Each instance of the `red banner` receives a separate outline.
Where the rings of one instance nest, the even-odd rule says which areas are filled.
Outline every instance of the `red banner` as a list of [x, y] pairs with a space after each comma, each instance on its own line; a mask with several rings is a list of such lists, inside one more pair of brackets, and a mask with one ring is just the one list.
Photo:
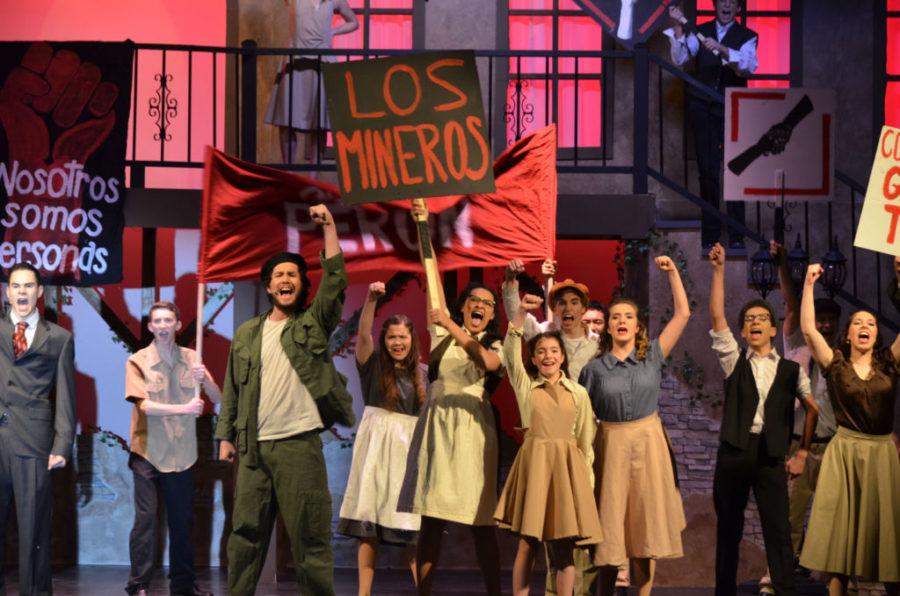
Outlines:
[[[421, 271], [415, 226], [409, 213], [409, 200], [346, 206], [339, 202], [339, 191], [335, 186], [279, 170], [245, 162], [210, 148], [207, 154], [201, 218], [202, 233], [198, 271], [201, 280], [208, 282], [256, 279], [263, 261], [276, 252], [287, 250], [302, 254], [314, 272], [319, 266], [318, 253], [323, 247], [321, 231], [309, 220], [308, 206], [319, 203], [327, 204], [334, 217], [348, 271]], [[509, 147], [494, 163], [496, 192], [427, 199], [431, 218], [433, 242], [442, 271], [474, 267], [504, 266], [512, 257], [530, 261], [552, 257], [555, 251], [557, 182], [556, 169], [556, 129], [551, 124]]]

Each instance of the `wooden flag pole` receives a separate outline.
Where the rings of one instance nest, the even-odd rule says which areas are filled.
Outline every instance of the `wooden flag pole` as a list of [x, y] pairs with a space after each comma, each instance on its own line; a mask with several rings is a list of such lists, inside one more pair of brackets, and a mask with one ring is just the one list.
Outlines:
[[[420, 254], [426, 276], [429, 308], [433, 310], [442, 308], [442, 302], [440, 298], [440, 290], [441, 286], [438, 266], [431, 242], [427, 210], [422, 214], [412, 214], [417, 225], [420, 248]], [[425, 208], [425, 203], [422, 198], [413, 199], [413, 204]]]
[[[197, 302], [195, 340], [196, 358], [195, 365], [202, 365], [203, 360], [202, 356], [203, 348], [203, 334], [204, 329], [203, 320], [203, 314], [205, 298], [205, 283], [198, 281], [197, 292]], [[200, 394], [202, 382], [196, 382], [194, 389], [194, 398], [200, 397]]]
[[545, 319], [552, 324], [553, 320], [553, 311], [552, 306], [550, 302], [550, 292], [554, 284], [554, 278], [549, 276], [546, 280], [545, 293], [546, 298], [545, 305]]

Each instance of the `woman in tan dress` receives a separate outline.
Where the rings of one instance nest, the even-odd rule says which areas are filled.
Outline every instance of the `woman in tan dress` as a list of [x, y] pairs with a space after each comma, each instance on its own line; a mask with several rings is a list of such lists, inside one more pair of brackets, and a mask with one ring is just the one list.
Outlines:
[[527, 430], [524, 441], [513, 463], [494, 516], [500, 526], [519, 535], [519, 545], [513, 569], [513, 593], [517, 596], [527, 595], [535, 555], [541, 542], [547, 543], [547, 551], [556, 574], [556, 594], [567, 596], [573, 593], [575, 574], [573, 551], [576, 545], [597, 544], [601, 539], [601, 529], [593, 494], [593, 442], [595, 427], [588, 395], [582, 387], [569, 379], [566, 373], [567, 357], [560, 332], [556, 331], [539, 333], [528, 342], [529, 362], [523, 366], [521, 343], [526, 311], [538, 308], [543, 299], [527, 294], [520, 303], [511, 322], [503, 347], [504, 360], [515, 392], [523, 428]]
[[891, 436], [900, 358], [900, 335], [889, 349], [882, 348], [875, 315], [863, 309], [850, 315], [838, 349], [833, 349], [815, 327], [814, 284], [823, 271], [821, 265], [813, 264], [808, 267], [801, 304], [801, 329], [817, 363], [824, 371], [838, 429], [825, 451], [800, 562], [804, 567], [829, 573], [829, 596], [846, 595], [849, 577], [857, 577], [865, 581], [883, 582], [889, 596], [900, 595], [900, 458]]

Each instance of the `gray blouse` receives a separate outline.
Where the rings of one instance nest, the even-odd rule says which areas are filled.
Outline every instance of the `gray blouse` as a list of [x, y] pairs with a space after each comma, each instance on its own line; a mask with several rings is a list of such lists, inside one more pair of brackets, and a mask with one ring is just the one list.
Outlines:
[[657, 411], [660, 391], [662, 368], [665, 364], [661, 354], [658, 339], [653, 339], [646, 357], [643, 361], [636, 360], [634, 351], [624, 360], [620, 360], [609, 352], [590, 361], [583, 369], [578, 381], [588, 391], [595, 414], [599, 420], [609, 422], [624, 422], [637, 420], [652, 414]]

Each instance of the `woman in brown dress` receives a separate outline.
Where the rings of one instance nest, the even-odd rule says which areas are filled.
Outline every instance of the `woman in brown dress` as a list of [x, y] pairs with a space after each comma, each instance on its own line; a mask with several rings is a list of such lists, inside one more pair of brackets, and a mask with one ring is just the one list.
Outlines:
[[823, 271], [820, 264], [809, 265], [804, 287], [801, 306], [801, 329], [817, 363], [824, 370], [838, 428], [823, 457], [818, 485], [800, 561], [801, 566], [830, 573], [829, 596], [846, 595], [848, 580], [852, 575], [866, 581], [883, 582], [889, 596], [900, 595], [900, 458], [891, 435], [900, 357], [900, 335], [888, 349], [882, 347], [876, 316], [863, 309], [851, 314], [837, 348], [830, 347], [815, 325], [814, 284]]
[[566, 375], [566, 352], [559, 331], [539, 333], [528, 342], [528, 361], [523, 367], [521, 341], [526, 312], [539, 307], [543, 299], [526, 294], [513, 316], [503, 347], [504, 358], [518, 404], [525, 439], [514, 461], [494, 515], [500, 526], [519, 535], [519, 545], [513, 570], [513, 595], [527, 596], [534, 557], [544, 541], [556, 576], [557, 595], [568, 596], [573, 593], [575, 574], [573, 551], [576, 545], [597, 544], [601, 539], [600, 523], [594, 499], [592, 466], [595, 425], [587, 392]]

